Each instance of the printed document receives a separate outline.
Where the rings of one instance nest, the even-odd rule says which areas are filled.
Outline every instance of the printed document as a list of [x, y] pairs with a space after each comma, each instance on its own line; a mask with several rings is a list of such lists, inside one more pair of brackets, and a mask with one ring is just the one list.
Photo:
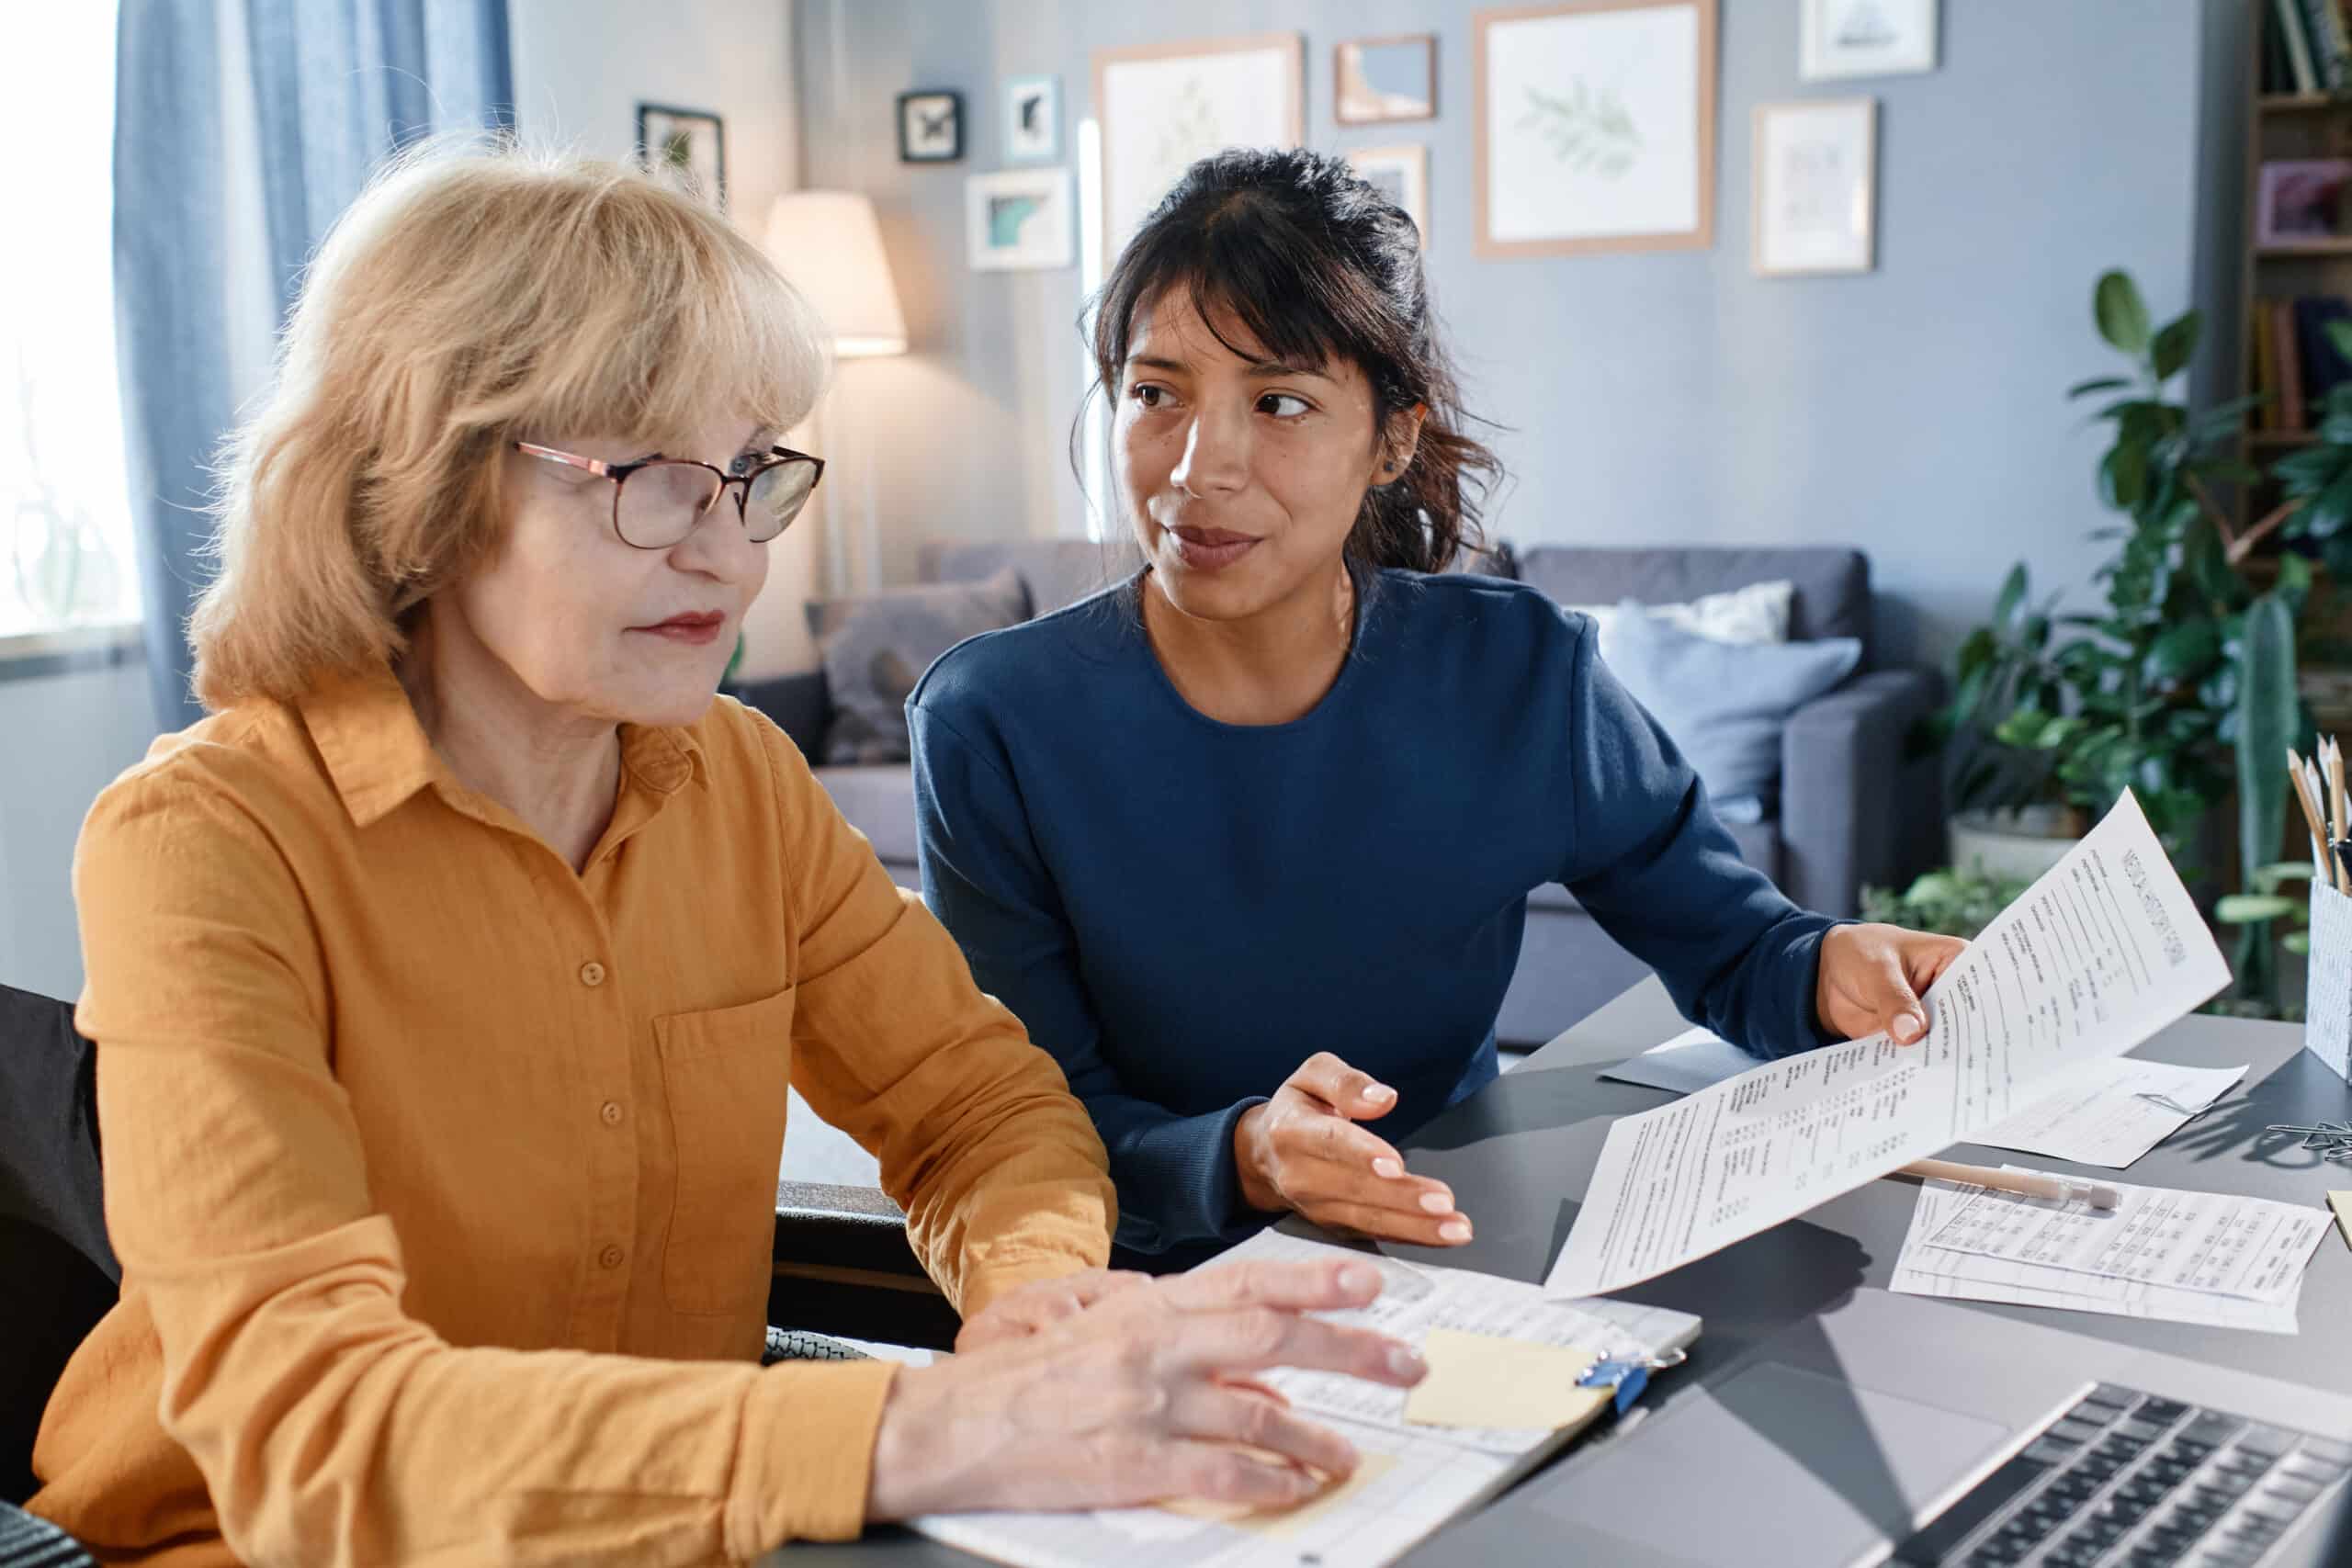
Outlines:
[[1972, 1135], [1975, 1143], [2117, 1169], [2127, 1168], [2224, 1094], [2245, 1076], [2247, 1066], [2202, 1069], [2121, 1057], [2090, 1063], [2059, 1075], [2057, 1085], [2034, 1104]]
[[2129, 791], [2098, 826], [1989, 926], [1928, 993], [1928, 1033], [1907, 1047], [1881, 1033], [1770, 1062], [1671, 1104], [1613, 1123], [1567, 1241], [1545, 1282], [1554, 1295], [1577, 1298], [1620, 1290], [1694, 1260], [1975, 1134], [2040, 1099], [2058, 1072], [2086, 1061], [2120, 1055], [2211, 997], [2230, 980], [2226, 963]]

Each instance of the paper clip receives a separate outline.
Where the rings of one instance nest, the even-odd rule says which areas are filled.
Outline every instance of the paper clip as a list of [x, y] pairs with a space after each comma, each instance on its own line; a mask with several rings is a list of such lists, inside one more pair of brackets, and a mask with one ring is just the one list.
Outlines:
[[2135, 1097], [2150, 1101], [2159, 1107], [2193, 1119], [2203, 1114], [2211, 1105], [2201, 1108], [2192, 1107], [2182, 1103], [2171, 1097], [2157, 1091], [2136, 1091]]
[[1621, 1416], [1644, 1391], [1650, 1372], [1678, 1365], [1688, 1358], [1679, 1347], [1663, 1357], [1632, 1358], [1608, 1357], [1595, 1362], [1578, 1381], [1579, 1386], [1595, 1388], [1607, 1387], [1614, 1389], [1613, 1410]]
[[2352, 1122], [2322, 1122], [2315, 1124], [2271, 1124], [2265, 1129], [2266, 1133], [2298, 1137], [2301, 1147], [2317, 1152], [2326, 1161], [2352, 1164]]

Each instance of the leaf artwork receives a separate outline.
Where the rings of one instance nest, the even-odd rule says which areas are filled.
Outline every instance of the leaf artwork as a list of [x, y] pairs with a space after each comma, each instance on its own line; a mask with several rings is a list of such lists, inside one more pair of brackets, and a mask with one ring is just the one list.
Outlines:
[[1525, 91], [1529, 107], [1517, 123], [1518, 130], [1531, 130], [1548, 144], [1555, 159], [1571, 169], [1610, 180], [1619, 179], [1629, 170], [1645, 144], [1615, 88], [1605, 88], [1594, 94], [1580, 76], [1572, 79], [1566, 96], [1549, 94], [1530, 86]]
[[694, 140], [691, 132], [675, 129], [664, 134], [662, 159], [668, 167], [683, 172], [691, 170], [693, 163]]
[[1168, 109], [1168, 117], [1160, 128], [1154, 155], [1154, 166], [1166, 172], [1161, 186], [1170, 185], [1199, 157], [1224, 144], [1213, 106], [1209, 102], [1198, 77], [1188, 77]]

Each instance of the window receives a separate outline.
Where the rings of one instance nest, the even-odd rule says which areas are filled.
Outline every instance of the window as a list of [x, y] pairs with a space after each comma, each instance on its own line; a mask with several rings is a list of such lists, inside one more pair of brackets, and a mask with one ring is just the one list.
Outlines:
[[37, 21], [11, 21], [11, 46], [0, 54], [0, 95], [32, 138], [12, 170], [10, 243], [0, 247], [0, 639], [136, 621], [139, 610], [116, 355], [112, 289], [112, 157], [117, 6], [113, 0], [43, 7]]

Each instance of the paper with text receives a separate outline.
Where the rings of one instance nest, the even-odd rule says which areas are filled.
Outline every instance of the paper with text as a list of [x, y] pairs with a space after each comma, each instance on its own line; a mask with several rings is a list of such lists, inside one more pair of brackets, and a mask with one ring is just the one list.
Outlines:
[[1883, 1033], [1783, 1058], [1612, 1125], [1568, 1239], [1545, 1282], [1553, 1294], [1577, 1298], [1621, 1289], [1684, 1265], [1957, 1142], [2037, 1100], [2052, 1074], [2079, 1062], [2121, 1054], [2216, 993], [2230, 978], [2226, 963], [2129, 791], [2098, 827], [1986, 928], [1928, 992], [1929, 1030], [1920, 1043], [1902, 1047]]
[[2028, 1108], [1973, 1134], [1972, 1142], [2117, 1169], [2127, 1168], [2216, 1100], [2245, 1075], [2246, 1066], [2205, 1069], [2120, 1057], [2086, 1064], [2060, 1074], [2058, 1085]]
[[1888, 1285], [1895, 1292], [2080, 1311], [2290, 1335], [2299, 1332], [2297, 1311], [2300, 1289], [2275, 1302], [2261, 1302], [2097, 1276], [2075, 1275], [2051, 1268], [1928, 1247], [1925, 1239], [1943, 1224], [1962, 1201], [1984, 1190], [1972, 1185], [1933, 1180], [1923, 1183], [1912, 1223]]

